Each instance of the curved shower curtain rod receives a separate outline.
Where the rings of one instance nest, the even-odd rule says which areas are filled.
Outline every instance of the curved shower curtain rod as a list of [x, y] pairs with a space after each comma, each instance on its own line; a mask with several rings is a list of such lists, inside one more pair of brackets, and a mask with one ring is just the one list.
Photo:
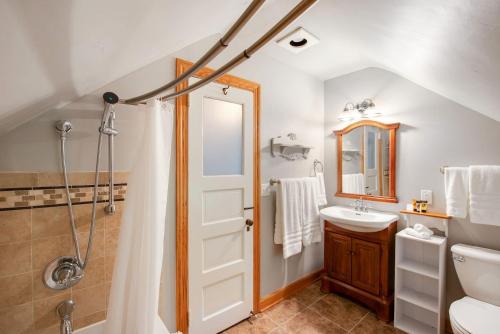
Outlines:
[[[191, 92], [219, 78], [229, 71], [242, 63], [248, 59], [256, 52], [314, 4], [318, 0], [303, 0], [295, 7], [266, 33], [248, 48], [208, 76], [197, 82], [177, 92], [171, 93], [162, 97], [161, 100], [170, 100]], [[265, 0], [253, 0], [246, 10], [220, 40], [213, 46], [194, 64], [188, 70], [178, 77], [161, 87], [152, 91], [130, 99], [120, 99], [118, 102], [122, 104], [137, 105], [157, 96], [157, 95], [174, 87], [181, 82], [189, 78], [198, 70], [204, 66], [219, 54], [229, 43], [257, 11], [261, 7]]]

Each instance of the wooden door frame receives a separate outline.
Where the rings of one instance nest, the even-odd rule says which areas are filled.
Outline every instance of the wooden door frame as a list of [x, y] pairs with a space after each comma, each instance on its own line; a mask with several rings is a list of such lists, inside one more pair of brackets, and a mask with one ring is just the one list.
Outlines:
[[[189, 298], [188, 291], [189, 287], [188, 260], [188, 128], [189, 96], [187, 94], [176, 98], [176, 224], [176, 322], [177, 330], [187, 334], [189, 329]], [[241, 78], [226, 74], [215, 81], [216, 82], [252, 92], [254, 107], [254, 144], [253, 158], [254, 162], [253, 183], [254, 216], [253, 235], [253, 313], [259, 313], [260, 293], [260, 84]], [[177, 77], [189, 69], [194, 63], [176, 58], [176, 73]], [[197, 71], [192, 77], [203, 78], [213, 73], [212, 69], [206, 67]], [[186, 88], [188, 84], [187, 80], [176, 86], [176, 91]]]

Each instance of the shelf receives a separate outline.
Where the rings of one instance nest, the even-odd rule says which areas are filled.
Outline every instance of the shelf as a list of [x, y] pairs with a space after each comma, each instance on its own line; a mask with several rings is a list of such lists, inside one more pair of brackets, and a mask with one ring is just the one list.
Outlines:
[[405, 287], [403, 287], [396, 297], [407, 302], [428, 310], [437, 314], [438, 310], [438, 302], [437, 298], [416, 291]]
[[408, 333], [415, 334], [427, 334], [436, 333], [437, 329], [433, 327], [414, 319], [407, 316], [403, 316], [399, 319], [395, 325], [400, 329]]
[[406, 229], [403, 230], [397, 233], [397, 236], [402, 238], [430, 244], [434, 245], [439, 246], [446, 243], [446, 237], [436, 236], [435, 235], [431, 236], [431, 239], [423, 239], [412, 236], [406, 233]]
[[407, 210], [403, 210], [399, 212], [402, 214], [407, 214], [421, 216], [436, 218], [441, 219], [451, 219], [452, 217], [442, 213], [428, 212], [418, 212]]
[[271, 138], [271, 143], [270, 147], [271, 151], [271, 155], [274, 157], [280, 156], [288, 160], [306, 159], [310, 151], [313, 147], [299, 144], [294, 141], [296, 137], [290, 137], [291, 139], [284, 139], [280, 137]]
[[433, 266], [429, 265], [419, 262], [407, 259], [402, 260], [398, 265], [397, 263], [397, 268], [425, 276], [431, 278], [435, 279], [439, 279], [439, 269]]

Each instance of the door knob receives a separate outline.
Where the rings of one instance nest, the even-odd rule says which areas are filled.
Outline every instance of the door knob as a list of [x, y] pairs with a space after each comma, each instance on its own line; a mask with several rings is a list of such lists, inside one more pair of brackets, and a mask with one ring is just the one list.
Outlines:
[[253, 226], [254, 223], [253, 220], [249, 219], [247, 219], [245, 223], [247, 227], [246, 226], [247, 231], [250, 231], [250, 227]]

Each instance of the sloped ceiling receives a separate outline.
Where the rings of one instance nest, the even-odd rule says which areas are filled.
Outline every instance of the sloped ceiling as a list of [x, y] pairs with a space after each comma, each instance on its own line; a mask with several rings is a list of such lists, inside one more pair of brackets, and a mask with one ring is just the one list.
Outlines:
[[379, 67], [396, 73], [422, 86], [500, 122], [500, 1], [495, 0], [321, 0], [310, 11], [290, 27], [287, 32], [298, 26], [302, 26], [320, 38], [320, 44], [314, 46], [297, 55], [290, 53], [273, 43], [265, 49], [267, 54], [324, 80], [368, 67]]
[[[158, 59], [212, 34], [223, 32], [249, 4], [250, 0], [151, 0], [147, 1], [127, 0], [76, 0], [70, 1], [0, 0], [0, 123], [1, 133], [44, 112], [73, 100]], [[301, 25], [321, 39], [319, 44], [297, 55], [292, 54], [272, 43], [265, 47], [262, 52], [283, 62], [324, 80], [368, 67], [380, 67], [396, 73], [444, 96], [494, 119], [500, 122], [500, 48], [500, 0], [320, 0], [317, 4], [285, 31], [282, 35]], [[236, 46], [246, 47], [288, 11], [299, 0], [270, 0], [235, 41]]]
[[251, 0], [149, 0], [145, 1], [133, 0], [0, 0], [0, 133], [5, 131], [50, 109], [62, 105], [209, 35], [223, 31], [237, 18]]

